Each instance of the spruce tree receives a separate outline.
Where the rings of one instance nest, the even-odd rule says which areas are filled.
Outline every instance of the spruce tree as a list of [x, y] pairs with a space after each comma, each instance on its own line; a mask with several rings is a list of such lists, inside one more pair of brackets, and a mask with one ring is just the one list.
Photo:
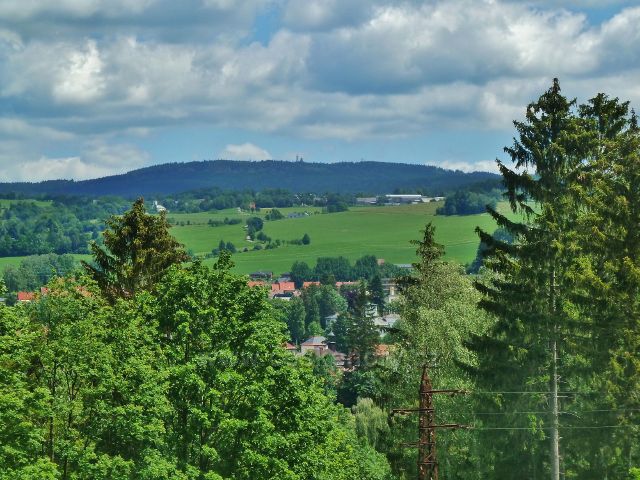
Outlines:
[[142, 290], [150, 290], [170, 266], [186, 261], [188, 257], [183, 247], [169, 233], [170, 226], [163, 211], [157, 216], [145, 213], [143, 198], [135, 201], [131, 209], [122, 216], [113, 216], [106, 221], [107, 229], [103, 232], [105, 249], [93, 242], [91, 246], [94, 263], [81, 262], [89, 274], [97, 283], [104, 295], [110, 300], [131, 297]]
[[[485, 265], [496, 274], [489, 281], [477, 283], [484, 297], [480, 304], [498, 318], [490, 334], [475, 339], [473, 346], [479, 355], [478, 380], [487, 390], [528, 391], [532, 393], [492, 398], [493, 405], [504, 414], [510, 411], [548, 411], [543, 414], [533, 414], [527, 419], [516, 415], [496, 416], [502, 426], [531, 427], [530, 431], [523, 430], [503, 431], [500, 437], [489, 431], [488, 443], [495, 446], [504, 441], [502, 454], [493, 459], [493, 474], [500, 478], [529, 478], [547, 471], [552, 479], [558, 480], [560, 472], [558, 394], [560, 374], [566, 382], [570, 376], [571, 335], [579, 328], [579, 323], [565, 308], [570, 289], [568, 273], [576, 247], [572, 228], [580, 211], [570, 188], [581, 178], [594, 141], [593, 133], [575, 116], [575, 100], [569, 100], [561, 94], [558, 80], [554, 79], [552, 87], [527, 108], [525, 122], [514, 121], [518, 135], [511, 146], [504, 149], [515, 165], [511, 169], [498, 160], [512, 213], [521, 215], [522, 221], [513, 221], [496, 209], [487, 208], [500, 227], [506, 229], [515, 239], [513, 245], [500, 241], [478, 228], [480, 239], [487, 245]], [[521, 458], [529, 458], [528, 464], [521, 462]]]
[[640, 223], [640, 138], [634, 114], [629, 115], [628, 103], [599, 94], [580, 109], [581, 117], [589, 121], [591, 128], [597, 132], [598, 142], [595, 158], [582, 187], [586, 214], [581, 218], [577, 228], [582, 252], [572, 273], [576, 279], [574, 298], [575, 311], [589, 322], [589, 329], [580, 333], [589, 342], [582, 342], [585, 369], [593, 389], [607, 394], [594, 396], [582, 402], [583, 409], [599, 412], [591, 415], [590, 422], [593, 427], [616, 425], [618, 428], [602, 428], [589, 435], [567, 435], [569, 440], [576, 443], [576, 450], [593, 452], [592, 463], [587, 465], [589, 472], [602, 478], [624, 478], [631, 464], [640, 465], [640, 453], [636, 448], [640, 431], [635, 425], [634, 414], [640, 406], [640, 361], [637, 354], [640, 348], [640, 231], [637, 227]]

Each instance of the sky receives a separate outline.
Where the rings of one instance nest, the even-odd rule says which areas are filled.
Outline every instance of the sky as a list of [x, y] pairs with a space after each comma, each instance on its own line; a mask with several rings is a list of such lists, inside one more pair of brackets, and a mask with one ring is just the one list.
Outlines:
[[529, 1], [459, 0], [0, 0], [0, 181], [96, 178], [161, 163], [216, 159], [257, 160], [267, 159], [292, 160], [301, 157], [310, 162], [381, 161], [436, 165], [466, 171], [494, 171], [496, 158], [504, 159], [502, 148], [513, 141], [513, 120], [522, 119], [527, 104], [542, 94], [558, 76], [564, 94], [583, 103], [600, 92], [628, 101], [640, 111], [640, 0], [535, 0]]

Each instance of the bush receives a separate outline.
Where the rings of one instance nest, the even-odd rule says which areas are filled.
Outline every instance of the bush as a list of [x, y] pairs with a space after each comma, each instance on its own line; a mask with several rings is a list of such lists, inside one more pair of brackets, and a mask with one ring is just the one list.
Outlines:
[[276, 220], [283, 219], [284, 215], [278, 210], [274, 208], [264, 217], [268, 220]]

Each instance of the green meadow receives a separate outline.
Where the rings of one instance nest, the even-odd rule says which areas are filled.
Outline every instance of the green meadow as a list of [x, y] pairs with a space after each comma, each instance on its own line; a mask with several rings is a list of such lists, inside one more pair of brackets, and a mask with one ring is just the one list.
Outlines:
[[[346, 212], [326, 214], [319, 213], [318, 209], [290, 208], [279, 209], [285, 216], [294, 211], [308, 211], [311, 215], [304, 217], [264, 222], [264, 232], [275, 241], [299, 239], [306, 233], [311, 237], [311, 245], [285, 245], [269, 250], [252, 250], [256, 243], [245, 240], [245, 231], [243, 224], [212, 227], [207, 225], [208, 219], [247, 218], [251, 215], [241, 215], [231, 210], [221, 213], [171, 214], [167, 216], [180, 224], [171, 229], [172, 234], [194, 254], [204, 256], [217, 247], [220, 241], [232, 242], [239, 251], [233, 257], [237, 272], [246, 273], [257, 270], [270, 270], [278, 273], [287, 271], [295, 260], [307, 261], [312, 267], [319, 256], [343, 256], [352, 261], [366, 254], [372, 254], [390, 263], [410, 263], [415, 260], [415, 247], [409, 241], [419, 238], [426, 223], [431, 222], [436, 226], [436, 239], [445, 246], [446, 258], [462, 264], [470, 263], [475, 256], [479, 240], [474, 231], [477, 226], [492, 232], [496, 228], [495, 223], [488, 214], [465, 216], [436, 216], [435, 211], [439, 203], [428, 204], [375, 207], [354, 207]], [[256, 215], [264, 218], [266, 210]], [[209, 258], [204, 263], [211, 263], [216, 260]], [[246, 247], [249, 251], [240, 253]]]
[[[311, 237], [311, 245], [283, 245], [275, 249], [252, 250], [257, 243], [246, 240], [245, 220], [251, 216], [265, 217], [269, 210], [263, 210], [256, 214], [241, 213], [236, 209], [208, 212], [183, 214], [170, 212], [167, 216], [173, 225], [170, 232], [192, 253], [203, 258], [217, 247], [220, 241], [232, 242], [238, 251], [233, 257], [236, 271], [243, 273], [259, 270], [269, 270], [279, 273], [287, 271], [295, 260], [305, 261], [313, 267], [318, 256], [343, 256], [352, 261], [368, 253], [392, 263], [412, 263], [415, 259], [415, 247], [410, 241], [419, 238], [426, 223], [431, 222], [436, 226], [436, 239], [445, 246], [446, 258], [462, 264], [470, 263], [475, 256], [479, 240], [474, 231], [477, 226], [492, 232], [496, 227], [494, 221], [488, 214], [464, 216], [435, 216], [435, 210], [441, 203], [426, 204], [374, 207], [353, 207], [347, 212], [324, 214], [316, 207], [299, 207], [278, 209], [286, 216], [291, 213], [308, 212], [309, 216], [264, 222], [263, 232], [274, 240], [279, 239], [283, 241], [299, 239], [306, 233]], [[209, 220], [223, 221], [225, 217], [243, 219], [240, 224], [213, 227], [208, 225]], [[8, 265], [18, 265], [23, 257], [0, 257], [0, 272]], [[90, 259], [89, 255], [73, 255], [78, 259]], [[210, 264], [216, 260], [208, 257], [203, 263]], [[500, 204], [501, 210], [507, 210], [506, 204]], [[245, 247], [250, 251], [242, 252]]]
[[[0, 257], [0, 272], [4, 270], [5, 267], [10, 266], [18, 266], [22, 260], [27, 257], [21, 256], [14, 257]], [[80, 260], [84, 260], [88, 261], [92, 259], [91, 255], [85, 254], [69, 254], [72, 256], [79, 262]]]

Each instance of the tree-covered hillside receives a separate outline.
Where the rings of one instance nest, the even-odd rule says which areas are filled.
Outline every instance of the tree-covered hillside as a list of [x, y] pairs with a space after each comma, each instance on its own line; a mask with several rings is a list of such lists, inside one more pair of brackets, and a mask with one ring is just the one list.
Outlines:
[[94, 196], [117, 195], [131, 198], [143, 195], [163, 195], [203, 188], [218, 187], [226, 189], [249, 189], [260, 190], [272, 188], [284, 188], [294, 192], [381, 193], [396, 191], [414, 191], [419, 190], [428, 195], [437, 195], [489, 180], [497, 181], [499, 176], [484, 172], [464, 173], [431, 166], [376, 162], [340, 163], [335, 164], [279, 161], [260, 161], [256, 162], [216, 160], [184, 163], [172, 163], [142, 168], [125, 174], [83, 181], [59, 180], [36, 183], [0, 183], [0, 193], [14, 192], [32, 195], [47, 194], [88, 195]]

